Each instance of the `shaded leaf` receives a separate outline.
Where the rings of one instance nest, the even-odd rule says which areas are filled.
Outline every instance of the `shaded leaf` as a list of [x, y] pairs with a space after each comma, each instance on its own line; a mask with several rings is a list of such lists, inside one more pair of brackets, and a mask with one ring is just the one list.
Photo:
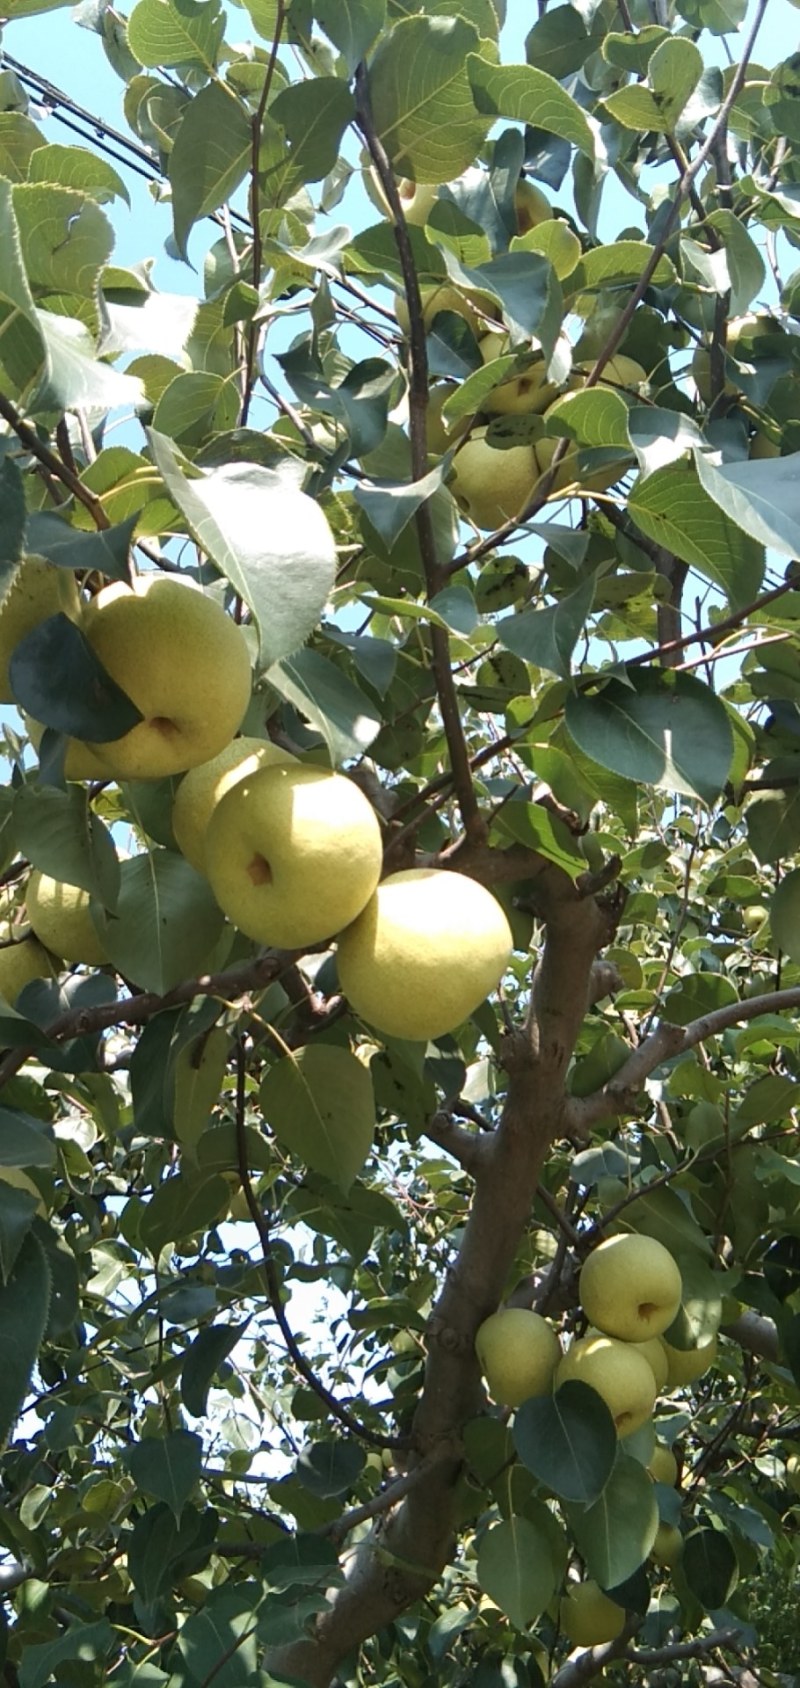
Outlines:
[[280, 1142], [308, 1166], [347, 1192], [360, 1171], [371, 1147], [376, 1118], [372, 1079], [368, 1068], [346, 1048], [315, 1042], [283, 1058], [268, 1069], [259, 1092], [260, 1107]]
[[[636, 482], [628, 501], [628, 510], [637, 526], [651, 539], [696, 568], [723, 589], [733, 610], [747, 604], [758, 594], [763, 575], [764, 553], [751, 529], [745, 530], [732, 511], [726, 513], [711, 491], [705, 458], [696, 452], [697, 474], [685, 462], [673, 463]], [[733, 466], [759, 470], [775, 468], [775, 464], [765, 462]], [[792, 459], [780, 459], [779, 463], [790, 463]]]
[[565, 719], [569, 734], [588, 757], [628, 779], [694, 796], [709, 804], [715, 801], [727, 781], [733, 752], [733, 738], [727, 714], [721, 701], [695, 677], [675, 671], [640, 668], [628, 671], [630, 684], [614, 679], [595, 694], [580, 693], [567, 699]]
[[364, 1468], [366, 1460], [364, 1450], [356, 1443], [339, 1439], [315, 1443], [304, 1449], [297, 1460], [296, 1471], [302, 1483], [313, 1493], [323, 1497], [343, 1495], [350, 1492]]
[[468, 70], [479, 42], [478, 31], [462, 17], [417, 17], [406, 18], [384, 34], [373, 56], [369, 73], [369, 97], [378, 134], [397, 173], [421, 182], [450, 182], [471, 164], [487, 133], [489, 121], [476, 110]]
[[596, 1391], [581, 1382], [569, 1379], [551, 1396], [534, 1397], [524, 1402], [514, 1417], [514, 1442], [520, 1458], [533, 1475], [563, 1501], [593, 1502], [605, 1486], [617, 1455], [617, 1435], [611, 1412]]
[[571, 657], [576, 643], [582, 632], [593, 601], [596, 581], [594, 575], [588, 575], [578, 587], [555, 604], [503, 618], [497, 625], [497, 633], [502, 644], [525, 661], [555, 673], [562, 678], [569, 679], [572, 669]]
[[181, 1397], [188, 1412], [198, 1418], [206, 1415], [208, 1393], [215, 1375], [247, 1328], [247, 1320], [237, 1325], [213, 1325], [201, 1330], [193, 1340], [184, 1357], [181, 1371], [180, 1384]]
[[86, 791], [81, 787], [72, 786], [68, 790], [39, 786], [24, 786], [15, 793], [13, 816], [18, 846], [36, 868], [60, 882], [80, 887], [113, 909], [120, 884], [120, 868], [111, 834], [103, 822], [90, 808]]
[[5, 1442], [25, 1401], [32, 1372], [46, 1327], [51, 1295], [51, 1278], [45, 1254], [36, 1237], [30, 1233], [22, 1243], [11, 1275], [0, 1288], [0, 1351], [4, 1357], [0, 1372], [0, 1441]]
[[201, 1475], [203, 1452], [202, 1439], [191, 1431], [176, 1430], [162, 1438], [150, 1436], [144, 1438], [133, 1446], [128, 1455], [128, 1468], [138, 1489], [158, 1500], [167, 1503], [178, 1523], [184, 1506]]
[[186, 259], [188, 234], [197, 220], [228, 201], [246, 175], [251, 162], [253, 141], [251, 122], [243, 105], [222, 82], [212, 81], [199, 91], [190, 102], [181, 121], [169, 159], [169, 175], [172, 191], [175, 240], [180, 255]]
[[267, 679], [275, 691], [295, 707], [321, 734], [327, 746], [332, 765], [336, 766], [365, 752], [381, 728], [381, 720], [369, 698], [331, 662], [315, 650], [302, 650], [293, 659], [283, 661], [269, 669]]
[[590, 1576], [604, 1588], [613, 1588], [627, 1581], [645, 1560], [654, 1542], [659, 1520], [658, 1506], [653, 1481], [639, 1461], [620, 1453], [602, 1492], [592, 1505], [584, 1508], [568, 1503], [565, 1508], [569, 1524]]
[[549, 1540], [537, 1526], [525, 1517], [512, 1517], [491, 1527], [481, 1538], [477, 1556], [476, 1569], [479, 1585], [518, 1629], [526, 1629], [543, 1612], [555, 1593], [556, 1580]]
[[95, 923], [114, 968], [143, 988], [162, 995], [183, 980], [202, 971], [222, 930], [223, 916], [206, 881], [178, 855], [165, 849], [157, 849], [121, 863], [120, 892], [113, 912], [95, 910]]
[[182, 472], [175, 448], [164, 436], [149, 431], [155, 459], [170, 494], [183, 513], [193, 537], [252, 610], [259, 633], [262, 666], [266, 667], [295, 652], [318, 622], [334, 581], [336, 562], [335, 542], [325, 515], [317, 503], [282, 476], [257, 464], [229, 464], [190, 481]]
[[585, 115], [577, 103], [552, 76], [529, 65], [497, 66], [471, 53], [467, 62], [475, 103], [479, 111], [491, 116], [521, 121], [565, 139], [593, 159], [595, 152], [594, 133]]

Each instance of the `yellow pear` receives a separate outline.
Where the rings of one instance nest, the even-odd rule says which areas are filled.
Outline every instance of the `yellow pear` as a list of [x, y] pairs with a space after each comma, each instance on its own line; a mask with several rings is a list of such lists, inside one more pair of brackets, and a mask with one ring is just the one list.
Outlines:
[[[630, 1346], [642, 1354], [649, 1364], [654, 1375], [657, 1391], [661, 1392], [667, 1383], [668, 1369], [668, 1363], [663, 1343], [660, 1338], [654, 1337], [639, 1341], [630, 1343]], [[598, 1337], [607, 1334], [595, 1326], [588, 1326], [585, 1336]]]
[[559, 1606], [560, 1627], [571, 1642], [577, 1646], [592, 1646], [614, 1640], [620, 1635], [625, 1623], [625, 1610], [603, 1592], [593, 1579], [571, 1583]]
[[786, 1478], [789, 1488], [796, 1494], [800, 1494], [800, 1455], [793, 1453], [786, 1458]]
[[561, 1354], [561, 1348], [555, 1331], [546, 1319], [529, 1309], [511, 1307], [500, 1309], [482, 1322], [476, 1335], [475, 1344], [477, 1356], [491, 1395], [498, 1404], [515, 1407], [528, 1398], [549, 1393]]
[[652, 1454], [646, 1468], [654, 1480], [669, 1486], [676, 1486], [678, 1479], [678, 1464], [672, 1449], [663, 1441], [657, 1440]]
[[585, 1383], [594, 1389], [606, 1402], [620, 1436], [628, 1436], [650, 1418], [656, 1401], [656, 1385], [651, 1367], [634, 1345], [609, 1337], [581, 1338], [573, 1343], [560, 1363], [556, 1375], [556, 1387], [572, 1379]]
[[[109, 780], [108, 771], [90, 745], [73, 738], [67, 738], [64, 772], [67, 781]], [[32, 744], [38, 753], [46, 729], [43, 724], [23, 714], [23, 718]]]
[[[744, 347], [739, 354], [738, 345], [741, 340], [755, 340], [778, 330], [779, 326], [771, 316], [748, 313], [732, 320], [727, 324], [726, 349], [734, 358], [744, 354]], [[705, 404], [710, 404], [712, 399], [711, 352], [707, 345], [701, 344], [696, 347], [692, 360], [691, 371], [699, 396]], [[735, 395], [739, 390], [735, 382], [726, 376], [723, 390], [726, 395]]]
[[175, 576], [154, 573], [136, 578], [133, 590], [120, 582], [105, 588], [92, 600], [85, 613], [83, 629], [101, 663], [145, 718], [120, 739], [91, 746], [107, 773], [119, 779], [159, 779], [195, 766], [217, 755], [237, 732], [250, 699], [250, 660], [245, 635], [215, 600]]
[[666, 1248], [652, 1237], [630, 1233], [612, 1237], [600, 1244], [587, 1258], [582, 1268], [579, 1283], [580, 1300], [588, 1319], [606, 1334], [630, 1342], [642, 1341], [660, 1335], [674, 1320], [681, 1303], [682, 1282], [679, 1268]]
[[[637, 391], [648, 384], [647, 372], [641, 364], [624, 354], [616, 353], [605, 365], [597, 383], [599, 388], [611, 386]], [[594, 365], [588, 362], [580, 362], [575, 367], [575, 372], [580, 375], [588, 375]]]
[[668, 1568], [674, 1566], [682, 1556], [684, 1543], [682, 1534], [677, 1526], [663, 1522], [659, 1523], [650, 1556], [655, 1563]]
[[35, 869], [30, 875], [26, 891], [26, 905], [29, 922], [36, 937], [55, 955], [68, 962], [98, 965], [108, 961], [108, 956], [95, 928], [90, 909], [91, 899], [88, 892], [74, 885], [58, 881]]
[[[420, 288], [424, 325], [426, 330], [430, 330], [436, 316], [442, 312], [451, 312], [464, 318], [476, 337], [485, 331], [488, 323], [497, 317], [499, 308], [497, 302], [491, 296], [478, 293], [469, 296], [462, 292], [452, 282], [444, 281]], [[398, 324], [404, 336], [408, 336], [410, 325], [407, 301], [404, 293], [399, 293], [395, 296], [394, 307]]]
[[29, 936], [17, 941], [9, 941], [11, 935], [7, 927], [2, 930], [2, 941], [0, 945], [0, 996], [7, 1002], [13, 1005], [24, 986], [35, 979], [52, 977], [54, 972], [52, 959], [36, 937]]
[[457, 451], [453, 462], [450, 489], [462, 514], [479, 528], [492, 531], [521, 514], [531, 499], [541, 475], [551, 462], [556, 444], [554, 439], [542, 437], [533, 444], [494, 445], [487, 441], [487, 428], [477, 428]]
[[511, 955], [513, 940], [507, 919], [497, 900], [481, 884], [459, 873], [430, 869], [412, 869], [390, 875], [380, 885], [360, 916], [339, 938], [337, 960], [340, 984], [354, 1011], [386, 1035], [415, 1040], [435, 1039], [461, 1024], [499, 983]]
[[23, 560], [10, 588], [0, 604], [0, 702], [14, 702], [9, 677], [9, 661], [16, 646], [43, 621], [60, 612], [76, 622], [80, 618], [81, 606], [74, 573], [58, 567], [35, 554]]
[[671, 1391], [688, 1385], [700, 1378], [715, 1362], [717, 1357], [717, 1335], [695, 1348], [687, 1350], [680, 1350], [670, 1345], [662, 1338], [668, 1362], [667, 1390]]
[[199, 873], [205, 873], [205, 835], [210, 818], [217, 804], [229, 789], [262, 767], [296, 763], [296, 758], [267, 740], [249, 737], [241, 737], [232, 740], [218, 755], [188, 771], [179, 785], [173, 806], [172, 821], [175, 839], [183, 856]]
[[399, 194], [406, 222], [415, 226], [424, 226], [438, 196], [438, 188], [437, 184], [417, 183], [406, 178], [400, 178], [397, 184]]
[[260, 943], [278, 948], [299, 949], [333, 936], [359, 916], [376, 888], [382, 863], [381, 833], [375, 811], [354, 781], [314, 766], [285, 764], [261, 768], [233, 786], [215, 807], [205, 835], [206, 872], [217, 900], [232, 923]]
[[524, 177], [519, 180], [515, 192], [514, 201], [517, 220], [518, 233], [522, 235], [543, 222], [553, 218], [553, 209], [544, 192], [529, 179]]

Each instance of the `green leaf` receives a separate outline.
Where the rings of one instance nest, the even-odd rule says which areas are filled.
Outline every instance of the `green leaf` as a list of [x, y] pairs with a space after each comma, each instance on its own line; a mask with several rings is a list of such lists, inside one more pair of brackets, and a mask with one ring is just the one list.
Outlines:
[[770, 792], [748, 804], [744, 815], [749, 845], [761, 865], [770, 865], [794, 854], [800, 845], [800, 786], [792, 790]]
[[514, 1443], [521, 1460], [538, 1480], [565, 1502], [580, 1502], [585, 1505], [594, 1502], [606, 1485], [617, 1455], [617, 1436], [611, 1412], [595, 1390], [580, 1382], [568, 1380], [551, 1396], [536, 1397], [525, 1401], [516, 1413], [514, 1423]]
[[199, 479], [188, 479], [182, 471], [175, 448], [164, 436], [149, 432], [156, 463], [169, 492], [186, 519], [191, 534], [252, 610], [259, 633], [262, 666], [267, 667], [296, 651], [317, 624], [335, 579], [336, 551], [334, 538], [321, 506], [282, 475], [253, 463], [232, 463], [209, 472]]
[[283, 1058], [268, 1069], [259, 1092], [260, 1107], [280, 1142], [303, 1162], [347, 1193], [371, 1149], [376, 1117], [372, 1079], [368, 1068], [345, 1048], [315, 1042]]
[[139, 1517], [128, 1539], [127, 1558], [128, 1568], [136, 1590], [144, 1601], [149, 1603], [168, 1591], [173, 1584], [201, 1568], [208, 1560], [214, 1548], [219, 1526], [219, 1517], [212, 1507], [207, 1507], [202, 1514], [191, 1505], [184, 1508], [180, 1524], [176, 1523], [168, 1507], [162, 1501]]
[[650, 89], [637, 85], [629, 85], [614, 92], [605, 99], [604, 103], [610, 115], [626, 127], [665, 134], [673, 130], [703, 74], [703, 59], [697, 47], [687, 39], [672, 37], [662, 41], [653, 53], [648, 66]]
[[5, 1443], [24, 1403], [47, 1321], [51, 1292], [50, 1272], [43, 1249], [34, 1235], [28, 1235], [22, 1244], [13, 1271], [5, 1284], [0, 1286], [0, 1351], [3, 1355], [3, 1365], [0, 1371], [0, 1442]]
[[17, 575], [17, 569], [25, 550], [26, 526], [25, 490], [20, 469], [12, 456], [4, 454], [0, 463], [0, 600], [4, 600]]
[[297, 1461], [296, 1472], [301, 1481], [310, 1492], [322, 1497], [338, 1496], [351, 1492], [365, 1466], [366, 1457], [363, 1449], [355, 1442], [331, 1439], [311, 1445], [302, 1451]]
[[143, 718], [137, 708], [105, 671], [85, 636], [62, 612], [42, 622], [15, 647], [9, 665], [11, 687], [17, 704], [36, 720], [55, 731], [94, 743], [111, 741], [130, 731]]
[[525, 1517], [512, 1517], [489, 1528], [480, 1540], [475, 1568], [480, 1587], [506, 1615], [516, 1628], [524, 1631], [543, 1612], [556, 1591], [556, 1578], [549, 1542], [541, 1530]]
[[223, 1216], [228, 1207], [231, 1193], [230, 1186], [222, 1176], [211, 1175], [200, 1180], [179, 1173], [163, 1180], [147, 1203], [139, 1221], [137, 1241], [156, 1258], [167, 1245], [208, 1230]]
[[591, 448], [617, 447], [630, 451], [631, 442], [628, 431], [628, 409], [622, 394], [611, 389], [600, 387], [567, 395], [550, 407], [547, 413], [547, 432], [556, 435], [566, 434], [580, 445]]
[[38, 1203], [35, 1195], [0, 1179], [0, 1280], [6, 1284], [13, 1269], [24, 1241], [30, 1230], [37, 1211]]
[[108, 829], [89, 806], [87, 792], [81, 787], [72, 786], [69, 790], [29, 785], [16, 790], [14, 801], [13, 818], [18, 846], [37, 868], [58, 881], [77, 886], [97, 897], [108, 907], [114, 907], [119, 887], [119, 865], [112, 837]]
[[705, 1257], [711, 1254], [711, 1245], [692, 1214], [689, 1207], [673, 1189], [661, 1188], [650, 1191], [645, 1191], [626, 1207], [624, 1225], [638, 1233], [655, 1238], [676, 1257], [683, 1260], [695, 1253]]
[[478, 31], [462, 17], [415, 17], [405, 18], [382, 36], [369, 69], [369, 96], [377, 132], [397, 173], [420, 182], [439, 183], [454, 180], [472, 163], [488, 131], [489, 122], [476, 108], [467, 68], [482, 62], [472, 56], [479, 43]]
[[[764, 557], [758, 534], [748, 535], [731, 511], [724, 512], [720, 498], [711, 493], [707, 462], [699, 452], [695, 454], [697, 474], [684, 462], [673, 463], [636, 482], [628, 499], [628, 510], [637, 526], [651, 539], [691, 565], [724, 590], [733, 611], [752, 601], [760, 589], [764, 567]], [[775, 463], [757, 462], [744, 467], [757, 470], [772, 469]], [[790, 458], [775, 461], [789, 464]]]
[[569, 1503], [564, 1507], [576, 1542], [590, 1576], [606, 1589], [614, 1588], [626, 1581], [645, 1560], [654, 1542], [659, 1520], [658, 1506], [653, 1482], [640, 1462], [621, 1452], [602, 1492], [592, 1505], [582, 1509]]
[[56, 1156], [55, 1145], [51, 1135], [40, 1120], [15, 1110], [0, 1106], [0, 1166], [25, 1168], [36, 1167], [50, 1169], [54, 1166]]
[[217, 53], [224, 35], [225, 19], [216, 0], [138, 0], [128, 19], [128, 47], [140, 64], [148, 68], [181, 66], [199, 68], [210, 74], [215, 69]]
[[555, 604], [503, 618], [497, 624], [497, 634], [502, 644], [524, 660], [556, 674], [563, 679], [569, 679], [572, 671], [572, 652], [583, 631], [593, 601], [596, 581], [594, 575], [589, 575], [578, 587]]
[[[760, 543], [795, 558], [800, 551], [800, 478], [796, 465], [800, 466], [800, 453], [769, 460], [735, 462], [717, 468], [702, 452], [695, 452], [695, 460], [699, 481], [705, 492], [723, 512], [732, 525]], [[749, 589], [738, 601], [747, 602], [756, 594]]]
[[290, 170], [300, 183], [318, 182], [333, 170], [337, 162], [344, 132], [355, 116], [355, 102], [347, 85], [338, 78], [317, 76], [312, 80], [298, 82], [282, 90], [272, 102], [269, 112], [270, 119], [280, 124], [288, 141], [288, 155], [283, 159], [281, 168]]
[[751, 303], [761, 292], [764, 285], [766, 274], [765, 266], [757, 245], [748, 231], [743, 221], [730, 210], [720, 209], [711, 213], [707, 220], [707, 226], [713, 229], [722, 241], [727, 257], [731, 291], [730, 311], [732, 316], [740, 315], [746, 311]]
[[188, 236], [193, 225], [202, 217], [229, 200], [247, 173], [252, 157], [253, 136], [251, 122], [241, 102], [221, 82], [211, 81], [195, 95], [187, 107], [177, 132], [168, 164], [172, 195], [175, 240], [180, 255], [186, 260]]
[[314, 14], [318, 23], [343, 56], [348, 72], [352, 74], [369, 49], [382, 33], [386, 23], [386, 0], [314, 0]]
[[88, 298], [93, 296], [101, 269], [113, 252], [114, 236], [108, 219], [95, 203], [82, 193], [40, 182], [17, 183], [13, 188], [13, 204], [29, 286], [34, 293], [66, 293]]
[[144, 387], [139, 379], [111, 367], [97, 358], [93, 339], [84, 323], [74, 318], [36, 311], [36, 319], [45, 350], [45, 365], [41, 378], [30, 403], [40, 410], [111, 409], [117, 407], [139, 407], [145, 400]]
[[203, 1445], [200, 1437], [185, 1430], [176, 1430], [161, 1438], [147, 1436], [133, 1446], [128, 1455], [128, 1468], [137, 1488], [157, 1500], [166, 1502], [178, 1523], [184, 1507], [201, 1476], [203, 1456]]
[[206, 1416], [208, 1393], [215, 1375], [247, 1328], [247, 1320], [237, 1325], [213, 1325], [200, 1331], [187, 1349], [182, 1365], [180, 1381], [181, 1398], [188, 1412], [197, 1418]]
[[711, 690], [693, 676], [673, 670], [640, 668], [629, 670], [626, 684], [614, 678], [596, 693], [581, 692], [567, 699], [565, 717], [568, 733], [582, 751], [599, 764], [628, 779], [697, 797], [709, 805], [717, 799], [727, 780], [733, 752], [733, 738], [725, 707]]
[[501, 808], [492, 824], [492, 832], [499, 837], [523, 844], [562, 868], [573, 881], [588, 870], [586, 859], [579, 851], [572, 835], [564, 823], [540, 804], [515, 799]]
[[681, 1567], [683, 1575], [694, 1597], [706, 1611], [715, 1611], [725, 1607], [738, 1579], [738, 1564], [736, 1554], [728, 1535], [717, 1529], [702, 1528], [693, 1531], [686, 1537]]
[[64, 1681], [69, 1679], [70, 1671], [62, 1672], [60, 1668], [63, 1664], [80, 1661], [93, 1673], [101, 1674], [101, 1661], [111, 1650], [114, 1643], [114, 1632], [108, 1621], [104, 1618], [93, 1623], [77, 1620], [73, 1622], [54, 1640], [27, 1645], [20, 1663], [19, 1674], [20, 1688], [43, 1688], [50, 1680]]
[[200, 1611], [193, 1613], [181, 1628], [178, 1647], [186, 1665], [186, 1680], [199, 1683], [211, 1678], [217, 1688], [239, 1688], [243, 1681], [251, 1681], [257, 1674], [256, 1622], [260, 1589], [254, 1594], [253, 1583], [245, 1582], [238, 1586], [224, 1585], [210, 1591]]
[[122, 178], [109, 162], [86, 148], [56, 144], [40, 144], [29, 160], [28, 181], [60, 185], [92, 198], [100, 204], [119, 197], [130, 207], [130, 196]]
[[267, 680], [277, 693], [296, 708], [321, 734], [327, 746], [332, 765], [337, 766], [365, 751], [380, 731], [381, 721], [367, 695], [327, 659], [315, 650], [302, 650], [292, 659], [277, 664], [268, 670]]
[[95, 911], [96, 925], [113, 965], [125, 977], [145, 989], [164, 994], [181, 981], [203, 971], [222, 930], [223, 916], [206, 881], [178, 855], [165, 849], [156, 849], [122, 863], [120, 889], [114, 912]]
[[[569, 278], [569, 292], [604, 290], [638, 281], [651, 255], [652, 247], [642, 240], [623, 240], [594, 248], [586, 254]], [[653, 285], [668, 286], [676, 281], [676, 272], [671, 260], [665, 256], [660, 257], [652, 278]]]
[[27, 549], [64, 568], [89, 573], [97, 572], [110, 580], [129, 580], [130, 550], [137, 517], [133, 516], [109, 529], [88, 533], [76, 530], [52, 511], [35, 511], [30, 514], [27, 525]]
[[22, 258], [19, 230], [14, 212], [12, 184], [0, 178], [0, 372], [6, 385], [15, 393], [20, 394], [32, 386], [42, 367], [45, 354], [43, 337]]
[[27, 179], [30, 161], [34, 153], [46, 144], [42, 132], [30, 118], [18, 111], [0, 112], [0, 174], [8, 183]]
[[390, 548], [395, 543], [418, 511], [442, 485], [443, 467], [440, 463], [429, 471], [421, 480], [397, 485], [359, 484], [355, 490], [355, 499], [368, 517], [373, 527]]
[[467, 62], [475, 103], [479, 111], [493, 118], [500, 117], [523, 122], [568, 141], [591, 159], [595, 156], [594, 133], [585, 115], [577, 103], [552, 76], [529, 65], [497, 66], [471, 53]]

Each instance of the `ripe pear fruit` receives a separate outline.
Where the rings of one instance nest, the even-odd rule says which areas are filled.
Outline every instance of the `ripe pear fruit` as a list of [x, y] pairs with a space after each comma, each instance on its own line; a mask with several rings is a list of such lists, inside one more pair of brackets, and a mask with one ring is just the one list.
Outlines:
[[[451, 312], [464, 318], [476, 338], [486, 331], [487, 323], [497, 317], [498, 303], [489, 295], [476, 294], [468, 297], [451, 282], [441, 282], [420, 288], [424, 327], [429, 331], [437, 315], [442, 312]], [[402, 333], [407, 339], [410, 329], [410, 322], [407, 301], [404, 293], [397, 293], [394, 302], [395, 315]]]
[[30, 925], [36, 937], [55, 955], [68, 962], [101, 965], [108, 961], [108, 955], [95, 928], [91, 913], [91, 899], [88, 892], [74, 885], [59, 881], [35, 869], [29, 876], [26, 891], [26, 906]]
[[[641, 1341], [631, 1343], [630, 1346], [642, 1354], [650, 1366], [653, 1372], [658, 1393], [662, 1391], [666, 1386], [668, 1374], [668, 1363], [663, 1342], [658, 1336]], [[585, 1335], [592, 1337], [600, 1337], [607, 1334], [595, 1326], [589, 1326]]]
[[109, 774], [118, 779], [158, 779], [182, 772], [216, 756], [237, 732], [250, 699], [250, 659], [245, 635], [215, 600], [176, 577], [153, 573], [136, 578], [133, 590], [118, 581], [97, 594], [85, 611], [83, 629], [101, 663], [145, 718], [119, 739], [91, 747]]
[[529, 179], [522, 176], [518, 182], [515, 190], [514, 201], [518, 232], [521, 236], [544, 222], [553, 218], [553, 209], [544, 192]]
[[606, 1401], [619, 1436], [627, 1436], [647, 1421], [652, 1414], [656, 1399], [656, 1385], [651, 1367], [634, 1345], [609, 1337], [581, 1338], [573, 1343], [560, 1363], [556, 1375], [556, 1387], [571, 1379], [585, 1383], [594, 1389]]
[[[772, 316], [747, 313], [739, 317], [731, 319], [727, 326], [726, 349], [734, 357], [740, 356], [738, 348], [741, 340], [751, 341], [777, 331], [780, 327]], [[698, 345], [693, 355], [691, 371], [699, 396], [705, 404], [710, 404], [712, 399], [711, 356], [710, 348], [705, 345]], [[726, 376], [723, 390], [726, 395], [735, 395], [739, 390], [735, 382]]]
[[[109, 776], [106, 768], [90, 745], [74, 738], [67, 738], [64, 770], [65, 778], [69, 781], [79, 782], [93, 780], [108, 781]], [[42, 740], [46, 729], [44, 725], [23, 713], [23, 718], [33, 747], [39, 752]]]
[[642, 1341], [660, 1335], [674, 1320], [681, 1303], [682, 1285], [680, 1270], [667, 1249], [655, 1239], [634, 1233], [613, 1236], [600, 1244], [586, 1259], [580, 1274], [579, 1296], [587, 1318], [604, 1333], [628, 1342]]
[[206, 871], [216, 898], [229, 919], [247, 935], [268, 946], [295, 950], [331, 937], [355, 920], [374, 893], [382, 865], [381, 833], [375, 811], [354, 781], [312, 765], [280, 765], [264, 767], [235, 784], [214, 808], [205, 836]]
[[[616, 353], [605, 365], [597, 383], [598, 387], [609, 386], [637, 391], [648, 384], [647, 372], [639, 362], [623, 354]], [[584, 376], [588, 375], [593, 366], [591, 362], [580, 362], [575, 367], [575, 373]]]
[[81, 617], [81, 604], [74, 573], [58, 567], [36, 555], [30, 555], [23, 560], [5, 597], [0, 604], [0, 702], [15, 702], [8, 673], [10, 658], [17, 645], [43, 621], [58, 613], [63, 613], [76, 623]]
[[560, 1627], [573, 1645], [586, 1647], [616, 1640], [625, 1625], [625, 1610], [604, 1593], [593, 1579], [583, 1581], [570, 1584], [566, 1595], [561, 1600], [559, 1609]]
[[661, 1338], [667, 1356], [668, 1364], [667, 1388], [670, 1392], [678, 1388], [687, 1386], [700, 1378], [716, 1362], [718, 1347], [716, 1334], [711, 1339], [695, 1348], [687, 1350], [680, 1350], [674, 1347]]
[[669, 1568], [674, 1566], [682, 1556], [684, 1543], [682, 1534], [678, 1527], [663, 1521], [659, 1523], [650, 1556], [656, 1564]]
[[652, 1454], [646, 1468], [654, 1480], [668, 1486], [676, 1486], [678, 1479], [678, 1465], [674, 1454], [669, 1446], [665, 1442], [657, 1440]]
[[492, 531], [521, 514], [533, 495], [537, 482], [550, 463], [556, 446], [555, 439], [543, 437], [532, 443], [496, 446], [487, 441], [487, 429], [483, 427], [473, 431], [454, 456], [450, 489], [462, 514], [480, 529]]
[[481, 1324], [475, 1338], [476, 1353], [491, 1395], [498, 1404], [515, 1408], [530, 1397], [544, 1395], [551, 1391], [556, 1368], [561, 1357], [561, 1348], [555, 1331], [545, 1318], [529, 1309], [511, 1307], [498, 1310]]
[[438, 188], [437, 184], [418, 183], [405, 178], [399, 178], [397, 186], [406, 222], [414, 226], [424, 226], [438, 197]]
[[7, 928], [2, 931], [3, 944], [0, 948], [0, 998], [13, 1005], [23, 988], [34, 979], [51, 978], [54, 973], [53, 961], [36, 936], [28, 936], [18, 941], [8, 942], [10, 935]]
[[786, 1480], [789, 1488], [796, 1494], [800, 1494], [800, 1455], [793, 1453], [786, 1458]]
[[381, 883], [360, 916], [339, 938], [337, 960], [340, 984], [355, 1013], [389, 1036], [421, 1041], [438, 1037], [458, 1027], [499, 983], [512, 952], [512, 935], [501, 905], [482, 885], [460, 873], [431, 869], [409, 869], [389, 876]]
[[268, 740], [241, 736], [232, 740], [218, 755], [188, 771], [180, 783], [173, 806], [172, 817], [174, 837], [183, 856], [200, 873], [205, 874], [205, 835], [209, 821], [217, 804], [229, 789], [262, 767], [297, 763], [297, 759]]

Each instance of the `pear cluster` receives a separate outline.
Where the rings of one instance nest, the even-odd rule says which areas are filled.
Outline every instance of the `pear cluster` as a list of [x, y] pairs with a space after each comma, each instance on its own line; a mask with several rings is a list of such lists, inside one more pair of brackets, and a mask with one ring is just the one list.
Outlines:
[[[423, 1041], [458, 1027], [496, 987], [511, 955], [512, 935], [501, 904], [477, 882], [453, 872], [413, 869], [382, 879], [382, 839], [376, 812], [353, 779], [301, 760], [264, 739], [237, 736], [251, 698], [251, 670], [246, 635], [216, 600], [186, 579], [156, 573], [137, 578], [131, 587], [114, 582], [83, 605], [73, 575], [37, 558], [28, 558], [0, 609], [0, 682], [8, 679], [13, 652], [35, 625], [60, 610], [77, 623], [102, 666], [137, 708], [141, 719], [125, 734], [112, 741], [67, 742], [66, 777], [147, 781], [182, 775], [173, 806], [173, 838], [190, 866], [208, 880], [223, 913], [244, 935], [270, 948], [301, 951], [338, 937], [339, 981], [355, 1012], [386, 1035]], [[12, 1002], [30, 979], [53, 973], [55, 961], [101, 965], [109, 959], [94, 924], [89, 893], [34, 870], [25, 893], [30, 936], [0, 945], [0, 993]], [[42, 723], [27, 722], [33, 743], [42, 741]]]

